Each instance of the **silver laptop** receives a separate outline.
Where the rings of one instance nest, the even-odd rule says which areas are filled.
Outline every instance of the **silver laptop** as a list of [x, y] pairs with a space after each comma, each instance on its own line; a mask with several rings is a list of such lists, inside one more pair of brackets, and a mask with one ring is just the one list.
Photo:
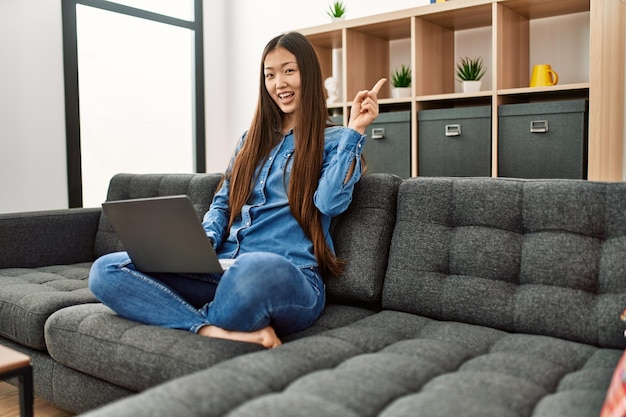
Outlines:
[[222, 273], [223, 269], [188, 196], [184, 195], [113, 201], [106, 202], [102, 204], [105, 213], [137, 270], [148, 273]]

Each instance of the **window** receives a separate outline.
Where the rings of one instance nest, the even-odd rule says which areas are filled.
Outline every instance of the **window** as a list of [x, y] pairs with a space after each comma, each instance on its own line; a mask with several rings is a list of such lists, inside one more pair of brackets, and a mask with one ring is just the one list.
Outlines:
[[68, 172], [70, 207], [98, 206], [105, 200], [109, 179], [118, 172], [142, 173], [205, 172], [204, 101], [202, 35], [202, 0], [122, 0], [115, 2], [100, 0], [63, 0]]

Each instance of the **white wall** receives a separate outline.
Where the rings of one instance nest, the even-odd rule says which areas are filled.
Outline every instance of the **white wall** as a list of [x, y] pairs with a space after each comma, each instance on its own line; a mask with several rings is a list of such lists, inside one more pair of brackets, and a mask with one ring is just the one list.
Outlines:
[[[0, 0], [0, 106], [0, 213], [61, 208], [67, 207], [67, 189], [61, 13], [61, 0]], [[325, 12], [330, 0], [311, 0], [304, 2], [289, 0], [269, 0], [262, 2], [247, 0], [205, 0], [205, 71], [207, 138], [207, 171], [212, 172], [222, 171], [237, 139], [248, 126], [255, 107], [258, 91], [258, 74], [262, 49], [269, 39], [283, 32], [327, 23], [329, 19]], [[348, 19], [428, 4], [429, 0], [346, 0]]]
[[68, 207], [65, 129], [63, 61], [61, 15], [61, 1], [39, 0], [1, 0], [0, 5], [0, 206], [0, 212], [8, 212], [63, 208]]

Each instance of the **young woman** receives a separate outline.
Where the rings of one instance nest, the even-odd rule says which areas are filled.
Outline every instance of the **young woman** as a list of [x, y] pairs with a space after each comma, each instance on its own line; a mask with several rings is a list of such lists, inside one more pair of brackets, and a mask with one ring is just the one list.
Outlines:
[[240, 140], [223, 181], [203, 219], [203, 225], [220, 258], [236, 259], [233, 265], [220, 275], [195, 276], [168, 274], [147, 275], [136, 270], [125, 252], [104, 255], [93, 264], [89, 279], [89, 288], [102, 302], [124, 317], [148, 324], [189, 330], [205, 336], [260, 344], [268, 349], [281, 345], [279, 336], [307, 328], [319, 317], [325, 305], [325, 290], [322, 274], [340, 274], [344, 265], [335, 255], [329, 231], [331, 218], [346, 210], [351, 201], [354, 186], [361, 176], [361, 154], [365, 140], [365, 129], [378, 115], [377, 94], [386, 80], [382, 79], [371, 89], [358, 92], [352, 104], [348, 128], [329, 125], [321, 71], [314, 48], [302, 34], [290, 33], [273, 38], [266, 46], [262, 55], [258, 104], [249, 129]]

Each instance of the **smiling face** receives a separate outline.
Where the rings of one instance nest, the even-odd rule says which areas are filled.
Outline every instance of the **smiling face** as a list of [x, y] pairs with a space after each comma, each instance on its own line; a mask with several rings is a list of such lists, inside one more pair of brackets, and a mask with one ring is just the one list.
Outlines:
[[283, 132], [294, 127], [296, 109], [299, 109], [300, 101], [301, 76], [298, 64], [295, 56], [286, 49], [279, 46], [274, 49], [267, 54], [264, 61], [264, 73], [265, 87], [268, 93], [284, 114], [283, 117]]

